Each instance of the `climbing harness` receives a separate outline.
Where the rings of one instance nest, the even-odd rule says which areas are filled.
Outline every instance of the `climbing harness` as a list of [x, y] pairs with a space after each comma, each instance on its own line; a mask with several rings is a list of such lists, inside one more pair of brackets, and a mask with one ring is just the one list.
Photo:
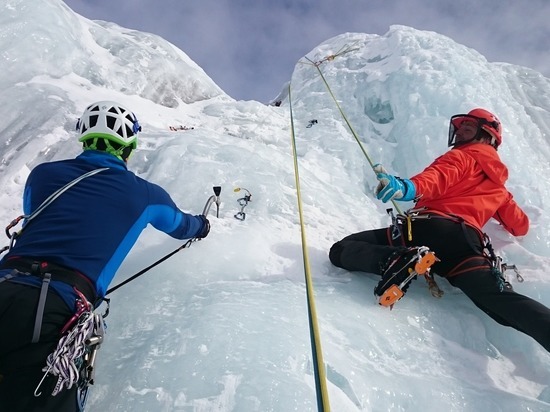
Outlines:
[[[42, 369], [45, 373], [34, 392], [34, 396], [41, 396], [40, 387], [49, 374], [57, 376], [58, 380], [51, 395], [55, 395], [65, 388], [70, 388], [78, 381], [78, 393], [80, 411], [84, 409], [85, 395], [89, 381], [82, 372], [82, 368], [92, 369], [96, 351], [99, 343], [97, 338], [103, 329], [103, 321], [101, 316], [92, 312], [93, 305], [88, 300], [96, 301], [96, 295], [93, 286], [84, 276], [75, 271], [48, 262], [19, 258], [7, 259], [1, 267], [14, 269], [7, 275], [0, 278], [1, 282], [20, 276], [39, 276], [42, 280], [33, 331], [32, 343], [38, 342], [41, 332], [44, 312], [49, 285], [52, 280], [62, 281], [72, 285], [75, 292], [79, 297], [76, 302], [77, 311], [61, 331], [62, 336], [55, 351], [47, 357], [47, 365]], [[66, 191], [84, 179], [106, 170], [109, 168], [99, 168], [86, 173], [76, 178], [53, 193], [31, 214], [18, 216], [6, 227], [5, 232], [10, 241], [9, 246], [2, 248], [0, 253], [10, 250], [14, 245], [16, 240], [34, 219]], [[18, 223], [24, 219], [23, 227], [18, 231], [10, 232]], [[89, 358], [90, 353], [94, 354], [93, 359]], [[90, 323], [89, 318], [95, 321]]]
[[[482, 244], [482, 255], [468, 258], [461, 262], [447, 273], [445, 277], [453, 277], [473, 270], [485, 268], [488, 264], [497, 280], [500, 290], [510, 289], [511, 286], [505, 273], [508, 269], [514, 270], [518, 282], [524, 281], [516, 265], [504, 263], [502, 258], [496, 254], [492, 245], [490, 238], [487, 234], [476, 229]], [[392, 224], [391, 229], [392, 237], [395, 241], [394, 235], [401, 227], [405, 228], [406, 235], [409, 242], [412, 241], [412, 221], [419, 219], [444, 219], [454, 221], [462, 226], [465, 237], [473, 250], [476, 250], [473, 244], [463, 219], [458, 216], [443, 213], [422, 208], [412, 208], [403, 213], [396, 215], [388, 208], [388, 212], [392, 218]], [[430, 291], [435, 297], [441, 291], [441, 297], [444, 293], [439, 289], [432, 277], [433, 283], [430, 287]]]
[[13, 269], [10, 273], [0, 278], [0, 283], [20, 276], [35, 276], [42, 279], [34, 325], [32, 343], [37, 343], [40, 337], [43, 320], [43, 315], [49, 287], [51, 281], [61, 281], [73, 286], [89, 300], [95, 302], [97, 298], [95, 290], [91, 282], [83, 275], [76, 271], [68, 269], [62, 266], [43, 261], [38, 261], [28, 258], [13, 257], [5, 260], [1, 265], [0, 269]]
[[241, 198], [237, 199], [237, 201], [240, 207], [240, 211], [235, 214], [234, 217], [238, 220], [244, 221], [246, 217], [246, 213], [244, 212], [244, 208], [247, 206], [250, 201], [251, 203], [251, 194], [247, 189], [238, 187], [234, 189], [234, 192], [238, 192], [242, 190], [243, 190], [247, 193]]

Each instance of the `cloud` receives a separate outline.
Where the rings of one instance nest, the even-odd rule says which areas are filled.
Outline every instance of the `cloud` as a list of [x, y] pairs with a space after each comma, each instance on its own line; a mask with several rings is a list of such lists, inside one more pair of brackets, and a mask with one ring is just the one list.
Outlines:
[[372, 1], [346, 0], [282, 0], [278, 1], [258, 0], [207, 0], [195, 1], [165, 0], [161, 2], [150, 0], [97, 0], [92, 2], [83, 0], [65, 0], [69, 6], [87, 18], [111, 21], [126, 27], [157, 34], [178, 46], [206, 71], [209, 76], [233, 98], [266, 101], [277, 95], [281, 86], [289, 80], [295, 65], [299, 59], [325, 40], [346, 32], [358, 32], [383, 35], [391, 25], [399, 24], [440, 33], [483, 54], [488, 60], [524, 65], [550, 75], [548, 50], [550, 3], [545, 0], [532, 0], [525, 2], [510, 0], [465, 1], [443, 0], [376, 0]]

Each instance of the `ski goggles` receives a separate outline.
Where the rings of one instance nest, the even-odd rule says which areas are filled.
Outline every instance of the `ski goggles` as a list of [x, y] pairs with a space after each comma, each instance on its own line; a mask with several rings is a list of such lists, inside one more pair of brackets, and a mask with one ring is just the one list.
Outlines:
[[[488, 126], [494, 128], [498, 128], [498, 122], [490, 122], [485, 119], [466, 114], [458, 114], [451, 117], [449, 126], [448, 141], [448, 146], [451, 147], [459, 144], [463, 144], [471, 142], [479, 138], [481, 131], [485, 128], [482, 126]], [[460, 130], [460, 133], [456, 133]]]

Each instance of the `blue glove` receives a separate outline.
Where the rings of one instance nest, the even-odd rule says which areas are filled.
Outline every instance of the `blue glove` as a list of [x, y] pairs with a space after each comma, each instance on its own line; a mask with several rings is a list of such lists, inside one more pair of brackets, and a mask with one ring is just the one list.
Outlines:
[[385, 203], [393, 199], [403, 201], [410, 201], [414, 199], [416, 195], [416, 190], [412, 181], [408, 179], [404, 179], [388, 174], [382, 165], [376, 164], [373, 169], [379, 182], [379, 183], [375, 190], [375, 194], [377, 198]]

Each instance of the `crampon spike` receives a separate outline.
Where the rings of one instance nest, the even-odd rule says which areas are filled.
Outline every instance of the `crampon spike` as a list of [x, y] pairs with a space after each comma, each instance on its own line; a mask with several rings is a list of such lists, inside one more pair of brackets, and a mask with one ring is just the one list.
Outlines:
[[379, 298], [379, 304], [385, 307], [390, 307], [391, 310], [394, 304], [401, 299], [404, 295], [402, 288], [410, 282], [416, 275], [428, 275], [431, 267], [438, 259], [433, 252], [428, 250], [427, 252], [422, 255], [420, 251], [419, 253], [421, 256], [414, 266], [414, 270], [409, 269], [409, 276], [399, 285], [395, 284], [391, 285]]
[[390, 307], [391, 310], [394, 304], [404, 296], [403, 292], [398, 286], [394, 284], [387, 289], [382, 295], [379, 299], [379, 304], [386, 307]]
[[423, 256], [420, 259], [415, 265], [415, 272], [419, 275], [423, 275], [427, 273], [432, 265], [438, 260], [433, 252], [429, 251]]

